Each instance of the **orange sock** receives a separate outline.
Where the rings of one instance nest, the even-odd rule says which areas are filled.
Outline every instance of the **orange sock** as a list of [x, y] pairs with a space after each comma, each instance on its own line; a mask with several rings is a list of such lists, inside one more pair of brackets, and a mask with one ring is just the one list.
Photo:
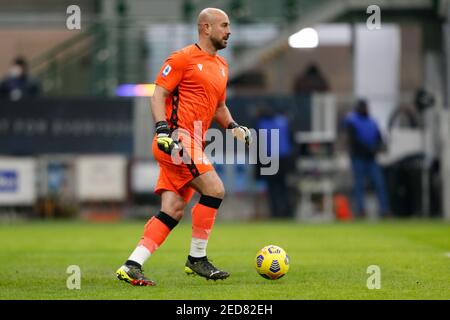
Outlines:
[[214, 224], [217, 210], [221, 203], [222, 199], [209, 196], [202, 195], [198, 204], [195, 205], [192, 210], [192, 237], [199, 239], [208, 240], [211, 231]]
[[138, 245], [142, 245], [148, 249], [152, 253], [162, 244], [167, 237], [171, 231], [179, 222], [162, 211], [159, 214], [151, 218], [146, 224], [144, 228], [144, 233]]

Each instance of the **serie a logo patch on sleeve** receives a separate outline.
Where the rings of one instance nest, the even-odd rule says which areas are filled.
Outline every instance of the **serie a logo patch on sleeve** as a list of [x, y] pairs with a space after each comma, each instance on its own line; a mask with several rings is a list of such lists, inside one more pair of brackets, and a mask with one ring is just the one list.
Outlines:
[[165, 68], [163, 70], [162, 74], [163, 76], [167, 76], [170, 72], [172, 68], [171, 67], [168, 63]]

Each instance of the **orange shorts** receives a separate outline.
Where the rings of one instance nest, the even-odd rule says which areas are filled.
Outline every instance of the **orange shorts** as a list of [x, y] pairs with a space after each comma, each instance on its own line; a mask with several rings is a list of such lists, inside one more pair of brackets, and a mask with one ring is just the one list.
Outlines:
[[[161, 195], [162, 191], [167, 190], [172, 191], [184, 198], [185, 202], [189, 202], [195, 190], [188, 185], [189, 182], [198, 176], [209, 171], [214, 170], [214, 168], [202, 150], [197, 148], [183, 148], [183, 158], [179, 157], [173, 160], [171, 156], [165, 153], [158, 148], [155, 136], [152, 145], [152, 149], [155, 160], [158, 162], [160, 168], [160, 172], [155, 189], [155, 193]], [[193, 162], [192, 159], [198, 159]]]

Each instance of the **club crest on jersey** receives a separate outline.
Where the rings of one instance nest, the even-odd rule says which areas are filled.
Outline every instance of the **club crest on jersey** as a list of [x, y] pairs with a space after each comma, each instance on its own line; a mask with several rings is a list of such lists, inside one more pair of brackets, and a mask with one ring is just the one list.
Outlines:
[[163, 70], [162, 74], [163, 76], [167, 76], [170, 72], [171, 71], [171, 67], [168, 63], [167, 65]]
[[221, 72], [223, 77], [225, 77], [226, 76], [224, 68], [221, 68]]
[[198, 69], [201, 71], [202, 71], [203, 65], [201, 64], [197, 64]]

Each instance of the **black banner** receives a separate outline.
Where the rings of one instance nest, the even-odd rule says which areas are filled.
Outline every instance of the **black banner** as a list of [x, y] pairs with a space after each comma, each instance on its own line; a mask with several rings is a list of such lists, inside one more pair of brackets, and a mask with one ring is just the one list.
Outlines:
[[102, 153], [109, 153], [132, 154], [133, 148], [133, 107], [131, 99], [78, 98], [74, 99], [46, 99], [24, 100], [13, 102], [0, 100], [0, 154], [17, 155], [27, 155], [61, 153], [81, 153], [85, 154]]
[[[46, 317], [54, 315], [51, 311], [58, 307], [70, 311], [73, 316], [85, 316], [88, 309], [90, 315], [104, 317], [110, 313], [114, 317], [129, 317], [131, 310], [150, 310], [155, 314], [161, 315], [169, 319], [300, 319], [325, 316], [332, 318], [343, 317], [353, 319], [366, 319], [369, 312], [372, 317], [382, 317], [388, 314], [399, 317], [404, 316], [409, 317], [420, 314], [424, 316], [429, 315], [431, 309], [444, 314], [449, 305], [448, 300], [322, 300], [263, 300], [259, 301], [231, 300], [226, 301], [210, 300], [117, 300], [30, 300], [24, 301], [14, 300], [0, 301], [0, 305], [5, 310], [15, 310], [15, 314], [19, 315], [27, 310], [33, 310], [34, 314], [41, 314]], [[135, 288], [146, 290], [150, 288]], [[142, 291], [143, 299], [146, 293]], [[123, 299], [128, 298], [124, 294]]]

